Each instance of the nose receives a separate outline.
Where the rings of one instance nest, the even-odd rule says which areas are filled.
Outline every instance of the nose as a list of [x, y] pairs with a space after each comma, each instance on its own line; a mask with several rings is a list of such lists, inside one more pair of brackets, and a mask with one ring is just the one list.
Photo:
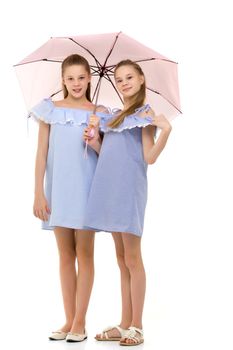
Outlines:
[[79, 85], [79, 80], [77, 79], [78, 80], [74, 80], [74, 85], [77, 86]]

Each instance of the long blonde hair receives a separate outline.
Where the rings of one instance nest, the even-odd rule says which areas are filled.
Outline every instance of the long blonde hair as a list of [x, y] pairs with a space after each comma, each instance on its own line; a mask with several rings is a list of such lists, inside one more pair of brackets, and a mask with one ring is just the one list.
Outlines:
[[137, 108], [141, 107], [144, 103], [146, 95], [146, 87], [145, 76], [140, 66], [136, 63], [128, 59], [127, 60], [123, 60], [118, 63], [115, 68], [114, 73], [114, 78], [116, 75], [117, 69], [123, 66], [131, 66], [136, 70], [138, 74], [144, 78], [144, 81], [140, 88], [140, 90], [133, 96], [132, 97], [132, 103], [127, 109], [123, 111], [107, 125], [111, 128], [116, 128], [123, 122], [125, 117], [128, 115], [133, 114]]
[[[66, 57], [62, 63], [61, 68], [62, 78], [64, 75], [65, 69], [70, 66], [75, 65], [80, 65], [84, 66], [85, 69], [90, 76], [91, 73], [90, 66], [88, 62], [84, 57], [77, 54], [73, 54], [67, 57]], [[90, 83], [89, 81], [88, 86], [86, 92], [86, 97], [91, 103], [91, 88]], [[65, 99], [68, 95], [68, 91], [63, 82], [62, 85], [62, 86], [64, 97]]]

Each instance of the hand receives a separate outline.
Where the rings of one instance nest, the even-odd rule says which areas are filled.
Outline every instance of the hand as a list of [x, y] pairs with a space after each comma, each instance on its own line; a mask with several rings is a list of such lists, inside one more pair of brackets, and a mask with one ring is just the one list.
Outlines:
[[92, 127], [88, 126], [84, 131], [83, 138], [85, 142], [88, 142], [88, 145], [95, 149], [95, 146], [102, 143], [99, 133], [100, 132], [96, 130]]
[[44, 195], [40, 195], [42, 196], [35, 196], [33, 208], [33, 212], [34, 216], [35, 216], [43, 221], [47, 221], [48, 219], [48, 215], [52, 214], [49, 208], [48, 203]]
[[88, 128], [85, 128], [83, 137], [85, 142], [87, 142], [87, 140], [90, 145], [90, 142], [95, 143], [98, 139], [99, 141], [99, 130], [100, 118], [95, 115], [91, 115], [90, 117], [89, 124], [87, 127]]
[[89, 126], [91, 126], [95, 128], [99, 128], [100, 120], [100, 118], [99, 117], [95, 115], [91, 115], [89, 119]]
[[157, 115], [154, 113], [153, 114], [153, 119], [152, 117], [153, 121], [152, 124], [157, 127], [161, 129], [161, 130], [168, 131], [170, 132], [172, 128], [170, 123], [169, 122], [163, 114]]

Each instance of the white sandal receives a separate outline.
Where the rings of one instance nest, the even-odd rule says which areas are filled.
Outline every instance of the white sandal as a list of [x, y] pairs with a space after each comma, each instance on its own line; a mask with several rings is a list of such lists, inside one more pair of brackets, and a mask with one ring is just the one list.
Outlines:
[[87, 340], [87, 334], [86, 330], [84, 330], [84, 334], [75, 333], [69, 332], [66, 337], [66, 342], [81, 342], [85, 340], [86, 338]]
[[68, 333], [60, 330], [59, 331], [55, 331], [50, 334], [49, 339], [52, 340], [62, 340], [66, 339], [66, 337]]
[[[120, 345], [125, 346], [134, 346], [142, 344], [144, 342], [143, 331], [144, 330], [134, 327], [129, 327], [129, 328], [126, 334], [122, 340], [120, 341]], [[133, 340], [133, 342], [131, 343], [126, 342], [127, 339]]]
[[[118, 341], [123, 338], [125, 337], [128, 332], [128, 330], [126, 329], [122, 329], [121, 327], [117, 326], [112, 326], [105, 328], [101, 334], [100, 333], [100, 337], [97, 337], [96, 335], [95, 339], [99, 341]], [[110, 330], [117, 329], [119, 331], [120, 335], [121, 336], [115, 337], [109, 337], [107, 332], [112, 331]]]

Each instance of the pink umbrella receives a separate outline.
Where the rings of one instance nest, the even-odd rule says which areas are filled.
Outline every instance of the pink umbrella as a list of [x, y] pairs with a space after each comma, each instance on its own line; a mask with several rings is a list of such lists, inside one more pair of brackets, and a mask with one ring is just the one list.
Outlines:
[[177, 63], [158, 53], [126, 35], [121, 32], [119, 33], [111, 33], [70, 37], [56, 37], [52, 38], [34, 52], [14, 66], [23, 92], [27, 108], [30, 109], [44, 98], [51, 97], [55, 100], [63, 98], [61, 87], [61, 73], [60, 66], [64, 58], [71, 54], [77, 53], [85, 57], [88, 61], [91, 67], [92, 77], [92, 100], [101, 104], [113, 107], [121, 107], [121, 98], [117, 92], [115, 87], [113, 74], [115, 65], [120, 61], [124, 59], [129, 59], [139, 64], [142, 68], [146, 76], [147, 98], [146, 102], [150, 104], [156, 113], [162, 113], [169, 119], [174, 118], [177, 114], [181, 113], [177, 69]]

